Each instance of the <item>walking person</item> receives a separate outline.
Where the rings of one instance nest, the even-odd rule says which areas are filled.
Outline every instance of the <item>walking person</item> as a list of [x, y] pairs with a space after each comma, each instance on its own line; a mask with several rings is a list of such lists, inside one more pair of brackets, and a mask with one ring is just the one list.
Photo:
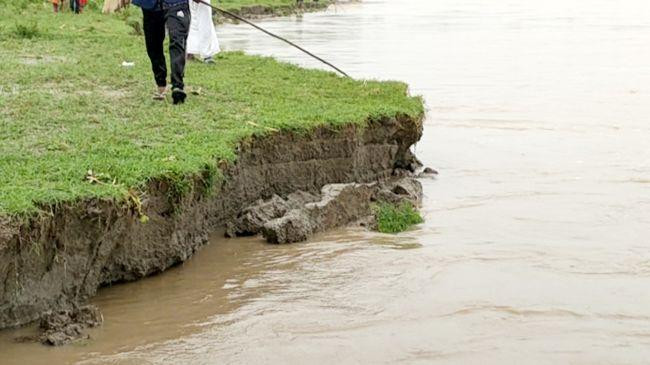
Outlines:
[[190, 26], [191, 16], [188, 0], [133, 0], [133, 4], [141, 7], [143, 14], [143, 27], [145, 38], [146, 50], [151, 62], [154, 78], [158, 88], [154, 96], [154, 100], [164, 100], [167, 89], [167, 68], [163, 45], [165, 37], [165, 27], [167, 27], [169, 35], [169, 49], [171, 72], [172, 96], [173, 104], [183, 104], [186, 98], [183, 81], [186, 58], [186, 44]]
[[80, 0], [70, 0], [70, 10], [74, 12], [75, 14], [79, 14], [81, 11], [81, 7]]
[[[192, 19], [187, 44], [187, 50], [188, 58], [197, 55], [206, 63], [214, 63], [213, 57], [220, 52], [220, 47], [212, 17], [212, 7], [193, 1], [191, 1], [190, 8]], [[211, 0], [203, 0], [209, 4]]]

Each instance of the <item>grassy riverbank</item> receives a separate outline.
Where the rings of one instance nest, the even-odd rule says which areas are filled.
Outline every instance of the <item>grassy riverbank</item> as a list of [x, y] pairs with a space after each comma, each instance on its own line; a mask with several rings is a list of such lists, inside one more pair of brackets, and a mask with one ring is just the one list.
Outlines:
[[300, 7], [295, 0], [221, 0], [215, 4], [227, 10], [246, 15], [284, 15], [293, 13], [299, 10], [314, 10], [323, 9], [334, 2], [330, 0], [321, 0], [317, 1], [311, 0], [304, 0]]
[[[394, 82], [364, 82], [345, 79], [328, 72], [303, 69], [267, 58], [249, 56], [239, 53], [226, 53], [219, 56], [216, 65], [190, 63], [186, 71], [188, 88], [198, 95], [190, 95], [187, 104], [178, 107], [150, 100], [153, 83], [142, 37], [133, 34], [133, 29], [117, 16], [103, 16], [93, 10], [78, 16], [68, 13], [53, 15], [47, 3], [30, 6], [0, 9], [0, 69], [4, 77], [0, 80], [0, 215], [31, 214], [46, 204], [92, 197], [124, 197], [130, 189], [137, 189], [154, 177], [178, 179], [207, 170], [213, 171], [220, 160], [234, 160], [236, 143], [246, 137], [285, 129], [306, 131], [321, 125], [341, 126], [348, 123], [364, 124], [368, 119], [403, 114], [414, 116], [423, 113], [422, 100], [406, 96], [406, 84]], [[134, 67], [122, 67], [122, 61], [135, 62]]]

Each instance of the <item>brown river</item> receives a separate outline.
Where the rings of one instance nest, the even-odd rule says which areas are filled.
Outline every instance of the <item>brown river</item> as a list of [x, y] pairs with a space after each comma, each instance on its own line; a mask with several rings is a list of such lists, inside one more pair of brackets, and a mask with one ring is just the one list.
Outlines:
[[[359, 4], [339, 5], [324, 13], [260, 21], [264, 25], [330, 60], [356, 78], [398, 79], [409, 83], [413, 94], [423, 95], [429, 108], [424, 137], [415, 150], [424, 163], [441, 171], [437, 180], [423, 180], [425, 224], [398, 236], [371, 233], [354, 228], [322, 234], [303, 244], [271, 246], [258, 239], [225, 240], [218, 236], [185, 264], [143, 281], [106, 288], [92, 301], [103, 310], [106, 325], [92, 332], [93, 341], [60, 348], [14, 343], [12, 338], [31, 329], [0, 333], [0, 364], [512, 364], [646, 364], [650, 362], [650, 2], [646, 0], [366, 0]], [[309, 67], [322, 67], [283, 44], [241, 24], [218, 27], [223, 48], [273, 56]]]

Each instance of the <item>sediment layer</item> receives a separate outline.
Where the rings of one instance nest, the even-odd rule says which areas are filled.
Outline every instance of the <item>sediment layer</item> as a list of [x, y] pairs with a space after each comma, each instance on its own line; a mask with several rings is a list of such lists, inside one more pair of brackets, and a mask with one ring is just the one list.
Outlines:
[[[396, 169], [409, 167], [415, 160], [409, 149], [420, 138], [422, 131], [421, 120], [400, 116], [370, 122], [364, 127], [350, 125], [341, 129], [318, 128], [309, 133], [280, 132], [243, 141], [238, 148], [238, 157], [235, 163], [221, 167], [224, 177], [218, 184], [206, 185], [200, 174], [193, 179], [194, 185], [180, 197], [170, 199], [172, 187], [165, 179], [151, 180], [139, 205], [117, 200], [92, 199], [43, 207], [42, 214], [28, 218], [0, 218], [0, 328], [19, 326], [36, 320], [47, 310], [63, 309], [84, 303], [103, 285], [134, 280], [157, 273], [186, 260], [208, 239], [208, 234], [217, 230], [244, 208], [261, 199], [269, 199], [275, 195], [284, 196], [296, 191], [318, 193], [324, 185], [336, 183], [366, 183], [384, 180], [392, 176]], [[147, 223], [140, 222], [144, 213], [149, 219]]]

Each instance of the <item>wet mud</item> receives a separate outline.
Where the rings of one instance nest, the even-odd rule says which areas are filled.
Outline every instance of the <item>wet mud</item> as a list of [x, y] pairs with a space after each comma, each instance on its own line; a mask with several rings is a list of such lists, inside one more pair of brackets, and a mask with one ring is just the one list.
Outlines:
[[[325, 185], [318, 195], [300, 191], [291, 194], [285, 199], [277, 195], [268, 200], [261, 200], [243, 210], [235, 219], [228, 223], [226, 235], [232, 237], [262, 234], [268, 243], [290, 243], [306, 241], [313, 234], [356, 222], [373, 228], [373, 203], [386, 202], [398, 205], [406, 201], [418, 207], [422, 198], [422, 185], [412, 176], [407, 176], [377, 183], [360, 184], [356, 183]], [[400, 174], [413, 174], [415, 171], [397, 170]]]

